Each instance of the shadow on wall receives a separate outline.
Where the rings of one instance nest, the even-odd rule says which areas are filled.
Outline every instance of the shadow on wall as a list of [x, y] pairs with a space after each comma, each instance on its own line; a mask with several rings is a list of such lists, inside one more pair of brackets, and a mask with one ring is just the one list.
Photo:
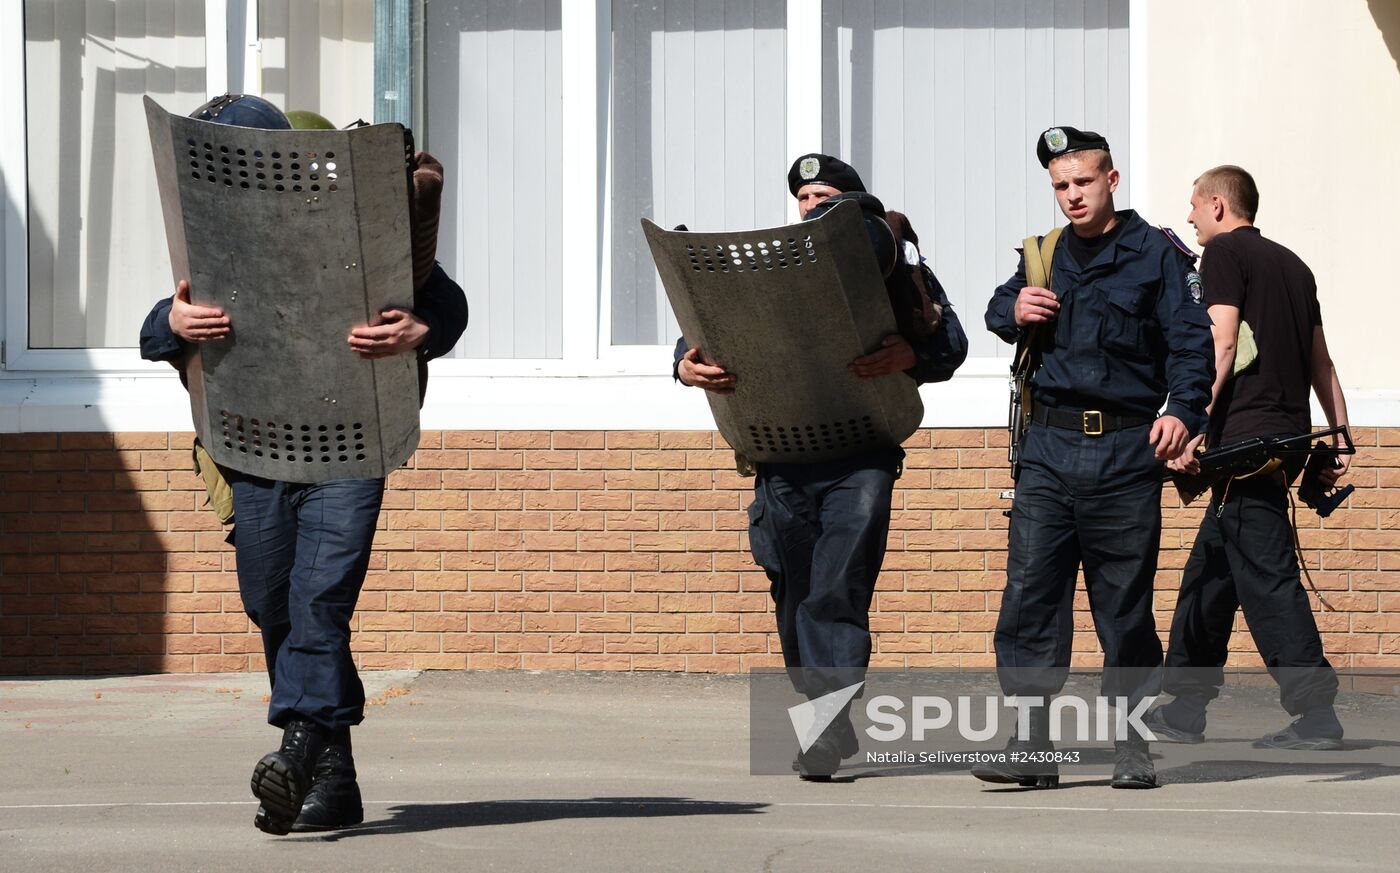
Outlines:
[[[191, 434], [49, 433], [0, 434], [0, 675], [118, 674], [250, 669], [261, 665], [261, 644], [240, 609], [231, 550], [223, 542], [224, 533], [204, 502], [203, 483], [190, 470]], [[84, 194], [64, 189], [57, 227], [29, 214], [30, 281], [33, 288], [52, 288], [54, 263], [70, 270], [79, 241], [63, 233], [85, 223], [106, 227], [151, 219], [119, 201], [112, 186], [115, 95], [144, 93], [149, 76], [175, 82], [193, 71], [152, 65], [129, 71], [96, 70], [87, 89], [82, 88], [85, 41], [114, 38], [116, 24], [113, 18], [49, 33], [42, 28], [44, 7], [36, 3], [26, 24], [26, 38], [53, 42], [60, 93], [57, 147], [61, 166], [82, 166], [92, 185]], [[84, 166], [80, 152], [81, 95], [94, 93], [98, 114], [89, 120], [107, 141]], [[114, 250], [86, 254], [88, 289], [107, 289], [114, 268]], [[100, 337], [121, 301], [105, 301], [96, 312], [73, 308], [79, 323]], [[3, 226], [19, 227], [25, 205], [4, 197]], [[121, 344], [136, 346], [136, 328], [150, 299], [122, 317], [135, 319]], [[77, 185], [82, 173], [63, 173], [61, 185]], [[47, 311], [67, 304], [68, 298], [53, 298]]]
[[261, 645], [240, 607], [231, 550], [211, 510], [204, 508], [203, 484], [190, 469], [191, 434], [143, 433], [25, 433], [0, 435], [0, 675], [103, 675], [176, 672], [242, 671], [261, 667]]
[[168, 46], [204, 39], [203, 13], [191, 14], [185, 9], [160, 20], [141, 18], [140, 4], [94, 4], [84, 13], [52, 0], [34, 0], [26, 5], [25, 32], [28, 110], [28, 169], [31, 222], [46, 224], [47, 234], [31, 234], [28, 244], [30, 283], [34, 292], [27, 312], [34, 348], [132, 347], [144, 308], [140, 288], [169, 282], [160, 241], [160, 211], [150, 194], [155, 191], [140, 97], [151, 93], [165, 102], [177, 94], [182, 102], [203, 96], [206, 76], [202, 61], [178, 65]]
[[1400, 4], [1393, 0], [1368, 0], [1368, 4], [1372, 16], [1381, 32], [1390, 54], [1400, 73]]

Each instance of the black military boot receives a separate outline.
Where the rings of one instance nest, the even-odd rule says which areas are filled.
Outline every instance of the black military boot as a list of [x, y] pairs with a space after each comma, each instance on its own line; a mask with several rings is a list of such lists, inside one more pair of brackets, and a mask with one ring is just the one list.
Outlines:
[[850, 703], [836, 717], [815, 743], [805, 752], [799, 752], [793, 762], [792, 767], [803, 781], [828, 782], [839, 768], [843, 759], [851, 757], [859, 751], [859, 739], [849, 716]]
[[1329, 705], [1308, 711], [1283, 730], [1268, 735], [1254, 742], [1253, 748], [1320, 751], [1342, 749], [1344, 732], [1333, 707]]
[[1190, 744], [1199, 744], [1204, 742], [1204, 734], [1202, 729], [1190, 729], [1194, 726], [1204, 724], [1204, 717], [1188, 722], [1188, 727], [1179, 727], [1170, 704], [1153, 708], [1141, 718], [1142, 723], [1149, 729], [1159, 742]]
[[356, 779], [349, 729], [343, 729], [333, 734], [313, 767], [311, 787], [307, 792], [299, 814], [290, 830], [298, 832], [336, 829], [361, 824], [364, 818], [361, 795]]
[[279, 749], [264, 756], [256, 765], [251, 780], [251, 791], [262, 802], [255, 817], [255, 826], [264, 832], [280, 835], [288, 833], [301, 810], [303, 800], [310, 787], [313, 767], [326, 744], [326, 734], [310, 721], [294, 720], [285, 725], [282, 743]]
[[1150, 756], [1147, 741], [1139, 736], [1129, 739], [1115, 742], [1115, 765], [1111, 785], [1114, 789], [1151, 789], [1157, 787], [1155, 768]]
[[798, 753], [793, 765], [802, 781], [829, 782], [840, 766], [842, 759], [839, 740], [829, 729], [819, 737], [807, 751]]
[[1053, 759], [1054, 746], [1050, 738], [1050, 716], [1048, 707], [1041, 706], [1030, 709], [1029, 734], [1024, 741], [1014, 736], [1010, 739], [999, 760], [973, 765], [971, 774], [983, 781], [1000, 784], [1013, 784], [1028, 788], [1049, 789], [1058, 787], [1058, 765]]

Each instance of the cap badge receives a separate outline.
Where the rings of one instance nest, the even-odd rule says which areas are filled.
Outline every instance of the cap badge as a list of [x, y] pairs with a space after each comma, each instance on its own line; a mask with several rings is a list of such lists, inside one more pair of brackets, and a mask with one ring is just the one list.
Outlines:
[[1061, 153], [1067, 146], [1067, 139], [1063, 130], [1057, 127], [1046, 131], [1043, 136], [1046, 145], [1052, 153]]
[[799, 174], [802, 179], [809, 180], [816, 178], [820, 170], [820, 161], [815, 157], [808, 157], [801, 160], [799, 167]]

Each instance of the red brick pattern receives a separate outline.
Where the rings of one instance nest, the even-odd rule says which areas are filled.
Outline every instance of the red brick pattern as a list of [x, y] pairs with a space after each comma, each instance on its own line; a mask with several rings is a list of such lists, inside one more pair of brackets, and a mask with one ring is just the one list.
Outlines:
[[[752, 482], [733, 473], [732, 455], [712, 432], [451, 432], [426, 432], [414, 460], [391, 476], [371, 566], [355, 621], [354, 649], [363, 668], [739, 671], [780, 664], [765, 576], [748, 559], [745, 511]], [[258, 637], [242, 612], [232, 552], [189, 466], [189, 433], [44, 433], [0, 436], [0, 675], [258, 670], [264, 666]], [[990, 666], [991, 639], [1005, 568], [1005, 433], [998, 429], [922, 430], [909, 440], [906, 468], [896, 493], [889, 552], [874, 603], [875, 662], [882, 666]], [[1360, 452], [1349, 480], [1358, 488], [1348, 504], [1324, 522], [1303, 508], [1301, 537], [1313, 578], [1336, 611], [1317, 613], [1327, 651], [1337, 666], [1400, 668], [1400, 428], [1355, 431]], [[1182, 509], [1167, 489], [1157, 601], [1163, 633], [1202, 507]], [[1080, 664], [1096, 664], [1096, 643], [1082, 590], [1075, 613]], [[1233, 643], [1240, 666], [1258, 663], [1242, 621]]]

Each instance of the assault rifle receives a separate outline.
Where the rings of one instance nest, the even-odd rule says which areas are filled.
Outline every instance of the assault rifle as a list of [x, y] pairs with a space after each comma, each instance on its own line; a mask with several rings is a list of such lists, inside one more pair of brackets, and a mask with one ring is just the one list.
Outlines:
[[1008, 459], [1014, 471], [1018, 463], [1021, 441], [1029, 426], [1031, 378], [1039, 365], [1039, 352], [1036, 347], [1039, 331], [1033, 327], [1018, 349], [1009, 384], [1010, 393], [1008, 415], [1009, 440], [1008, 445]]
[[[1288, 437], [1256, 437], [1203, 452], [1197, 458], [1201, 468], [1195, 475], [1172, 474], [1172, 480], [1184, 503], [1188, 504], [1218, 481], [1230, 477], [1242, 477], [1275, 469], [1284, 458], [1306, 455], [1308, 459], [1298, 490], [1300, 498], [1323, 518], [1328, 517], [1354, 490], [1354, 485], [1328, 490], [1323, 486], [1320, 478], [1323, 471], [1337, 466], [1337, 456], [1356, 453], [1347, 425], [1324, 430]], [[1341, 435], [1343, 448], [1335, 448], [1320, 438]]]

